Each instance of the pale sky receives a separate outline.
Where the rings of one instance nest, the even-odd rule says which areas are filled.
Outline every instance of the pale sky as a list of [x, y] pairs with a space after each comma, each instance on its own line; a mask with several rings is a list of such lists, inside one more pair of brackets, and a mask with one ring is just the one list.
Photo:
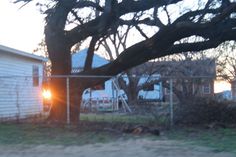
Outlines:
[[[42, 40], [43, 36], [44, 26], [44, 15], [41, 14], [38, 9], [33, 2], [20, 9], [20, 5], [15, 4], [11, 3], [13, 0], [0, 0], [0, 22], [1, 20], [0, 29], [0, 44], [3, 45], [24, 51], [31, 53], [36, 48], [38, 43]], [[215, 92], [220, 92], [227, 89], [227, 91], [231, 87], [227, 84], [220, 82], [216, 82], [215, 85]]]
[[0, 44], [28, 52], [32, 52], [32, 50], [36, 48], [38, 43], [40, 42], [43, 37], [44, 23], [44, 15], [41, 14], [35, 4], [31, 2], [31, 3], [20, 9], [21, 4], [17, 4], [11, 3], [16, 0], [0, 0], [0, 22], [1, 20], [0, 29]]
[[227, 90], [231, 90], [231, 84], [225, 81], [221, 80], [217, 81], [215, 81], [214, 84], [214, 91], [215, 93], [219, 93], [224, 91]]
[[10, 0], [0, 0], [0, 22], [1, 20], [0, 29], [0, 44], [3, 45], [21, 50], [31, 53], [33, 49], [35, 49], [43, 37], [44, 23], [44, 15], [42, 15], [33, 3], [26, 6], [20, 9], [21, 5], [17, 5], [10, 2]]

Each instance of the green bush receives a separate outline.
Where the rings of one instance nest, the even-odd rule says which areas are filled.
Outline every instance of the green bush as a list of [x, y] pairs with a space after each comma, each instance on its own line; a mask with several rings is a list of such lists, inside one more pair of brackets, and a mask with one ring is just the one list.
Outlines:
[[178, 104], [175, 109], [175, 123], [178, 124], [205, 124], [214, 122], [227, 123], [236, 123], [236, 105], [232, 102], [219, 102], [215, 100], [203, 98], [199, 98], [189, 103]]

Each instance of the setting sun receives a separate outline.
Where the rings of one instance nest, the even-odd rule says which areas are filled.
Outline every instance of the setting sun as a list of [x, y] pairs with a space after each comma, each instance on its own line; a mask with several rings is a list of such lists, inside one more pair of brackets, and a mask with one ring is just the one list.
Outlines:
[[49, 90], [43, 90], [43, 93], [42, 94], [44, 99], [50, 100], [52, 96], [51, 91]]

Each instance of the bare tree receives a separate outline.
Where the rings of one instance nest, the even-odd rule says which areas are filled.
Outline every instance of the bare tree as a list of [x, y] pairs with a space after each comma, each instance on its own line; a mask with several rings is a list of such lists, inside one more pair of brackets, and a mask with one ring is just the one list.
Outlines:
[[[198, 51], [216, 47], [223, 42], [230, 40], [235, 40], [236, 36], [235, 23], [235, 15], [236, 3], [225, 0], [200, 0], [191, 2], [180, 0], [148, 0], [148, 4], [146, 0], [107, 0], [97, 3], [97, 1], [91, 0], [86, 1], [82, 0], [58, 0], [41, 2], [47, 4], [50, 8], [45, 11], [46, 16], [45, 39], [52, 64], [52, 75], [71, 75], [71, 47], [77, 43], [91, 37], [95, 39], [91, 41], [91, 54], [93, 54], [94, 46], [93, 42], [97, 42], [101, 40], [105, 37], [117, 31], [123, 25], [131, 26], [137, 23], [141, 25], [156, 27], [155, 31], [149, 28], [150, 34], [147, 38], [137, 42], [127, 48], [113, 61], [103, 66], [94, 69], [90, 68], [75, 75], [108, 75], [112, 76], [152, 59], [176, 53], [192, 51]], [[66, 87], [64, 79], [53, 79], [53, 92], [55, 96], [52, 109], [51, 119], [59, 121], [66, 121]], [[83, 89], [93, 86], [106, 80], [101, 78], [99, 79], [90, 78], [84, 79], [73, 79], [73, 83], [71, 97], [71, 118], [74, 122], [78, 121], [80, 109], [79, 103]], [[203, 40], [198, 42], [178, 43], [181, 39], [195, 36], [200, 36]], [[135, 14], [140, 12], [146, 12], [146, 18], [141, 18], [137, 20], [125, 18], [131, 14]], [[154, 9], [156, 10], [154, 16], [148, 12]], [[203, 5], [196, 7], [195, 2], [201, 2]], [[174, 10], [166, 15], [165, 10]], [[168, 22], [161, 16], [165, 14], [167, 18]], [[92, 55], [88, 55], [87, 60], [91, 60]], [[16, 0], [21, 1], [27, 2], [27, 0]], [[178, 14], [174, 11], [179, 9]], [[95, 16], [96, 13], [100, 16]]]
[[[119, 56], [121, 52], [127, 49], [127, 40], [130, 33], [132, 31], [136, 28], [136, 31], [142, 32], [143, 35], [146, 36], [143, 32], [138, 26], [137, 24], [133, 26], [125, 26], [121, 29], [107, 37], [106, 39], [101, 42], [102, 45], [106, 51], [107, 55], [109, 56], [109, 60], [113, 61]], [[129, 104], [136, 105], [137, 103], [138, 95], [139, 91], [137, 87], [140, 81], [142, 75], [147, 72], [148, 68], [144, 70], [142, 67], [142, 70], [138, 68], [133, 68], [126, 70], [120, 75], [119, 74], [118, 81], [120, 86], [124, 91], [128, 99]], [[144, 13], [142, 13], [138, 16], [133, 14], [133, 18], [139, 19], [142, 14]]]
[[218, 49], [221, 55], [218, 60], [217, 63], [217, 70], [219, 79], [222, 79], [227, 81], [230, 82], [234, 79], [235, 79], [236, 75], [236, 58], [235, 60], [236, 51], [235, 42], [233, 41], [229, 41], [231, 42], [226, 42], [222, 44], [221, 45]]
[[[42, 39], [40, 43], [38, 45], [33, 51], [33, 54], [39, 55], [44, 57], [48, 57], [47, 47], [44, 39]], [[50, 76], [51, 74], [51, 63], [49, 59], [48, 61], [44, 63], [44, 76]]]
[[153, 74], [155, 74], [159, 77], [153, 78], [150, 75], [150, 79], [145, 83], [141, 84], [136, 88], [139, 90], [148, 87], [161, 82], [163, 86], [166, 90], [170, 90], [170, 85], [169, 83], [171, 79], [174, 83], [173, 88], [173, 92], [178, 99], [181, 104], [183, 104], [189, 101], [192, 101], [202, 95], [202, 87], [204, 83], [210, 83], [211, 90], [213, 90], [213, 83], [216, 76], [215, 65], [215, 56], [209, 56], [204, 54], [207, 52], [198, 52], [200, 53], [192, 52], [188, 52], [180, 54], [169, 56], [156, 60], [156, 62], [152, 63], [151, 67]]

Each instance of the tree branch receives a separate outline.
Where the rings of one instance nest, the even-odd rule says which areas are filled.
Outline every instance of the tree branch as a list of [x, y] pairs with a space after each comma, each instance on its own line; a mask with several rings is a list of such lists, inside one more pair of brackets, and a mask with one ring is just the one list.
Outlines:
[[104, 8], [102, 7], [98, 4], [91, 1], [87, 1], [81, 0], [83, 1], [78, 1], [74, 6], [74, 8], [78, 8], [91, 7], [97, 9], [99, 11], [104, 11]]
[[[179, 52], [187, 52], [191, 49], [192, 50], [198, 50], [196, 51], [204, 50], [210, 48], [217, 47], [221, 43], [228, 40], [236, 39], [236, 29], [230, 29], [226, 26], [224, 30], [222, 27], [222, 23], [216, 23], [213, 20], [214, 26], [210, 22], [207, 24], [197, 24], [196, 26], [188, 25], [174, 25], [172, 24], [161, 29], [152, 37], [144, 41], [138, 43], [128, 48], [121, 53], [116, 60], [108, 64], [98, 68], [80, 74], [85, 75], [83, 74], [90, 75], [106, 75], [113, 76], [117, 74], [130, 68], [145, 62], [151, 59], [161, 57]], [[182, 44], [178, 45], [174, 45], [175, 42], [185, 37], [199, 34], [206, 36], [210, 36], [213, 38], [210, 40], [196, 43]], [[235, 22], [233, 18], [225, 20], [226, 23]], [[234, 28], [234, 25], [228, 25], [232, 28]], [[219, 34], [225, 34], [223, 35], [219, 37]], [[217, 29], [221, 28], [223, 29]]]
[[98, 41], [98, 37], [97, 36], [93, 36], [95, 37], [92, 37], [88, 50], [85, 62], [84, 69], [84, 70], [88, 70], [92, 69], [92, 66], [94, 53], [96, 42]]
[[[148, 4], [145, 0], [133, 1], [134, 0], [127, 0], [113, 6], [112, 13], [109, 14], [109, 18], [106, 17], [108, 16], [105, 12], [100, 16], [93, 20], [82, 25], [77, 26], [71, 30], [66, 33], [66, 35], [71, 44], [72, 45], [80, 41], [85, 39], [89, 36], [93, 36], [96, 34], [101, 34], [108, 29], [112, 27], [112, 25], [116, 25], [119, 18], [120, 17], [125, 14], [138, 11], [144, 11], [150, 9], [154, 6], [161, 6], [179, 2], [183, 0], [172, 0], [168, 2], [165, 0], [149, 0]], [[106, 21], [108, 21], [106, 29], [100, 27], [100, 24], [105, 22]], [[105, 18], [106, 20], [104, 21]]]

